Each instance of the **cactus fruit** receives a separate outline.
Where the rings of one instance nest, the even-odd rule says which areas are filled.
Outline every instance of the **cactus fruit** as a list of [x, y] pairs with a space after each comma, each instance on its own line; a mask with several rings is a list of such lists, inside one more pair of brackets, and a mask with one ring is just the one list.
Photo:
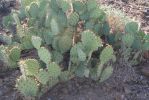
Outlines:
[[35, 59], [28, 59], [24, 60], [21, 60], [19, 63], [20, 69], [23, 75], [29, 76], [33, 76], [37, 74], [38, 74], [40, 66], [39, 62]]
[[37, 50], [38, 51], [38, 55], [41, 61], [42, 60], [45, 64], [49, 65], [48, 64], [51, 60], [51, 53], [48, 51], [49, 50], [44, 47], [42, 47]]
[[52, 77], [57, 77], [61, 74], [61, 70], [60, 66], [53, 62], [54, 63], [50, 63], [47, 68], [48, 68], [49, 75]]
[[37, 95], [38, 91], [39, 87], [38, 89], [38, 84], [37, 83], [34, 79], [28, 78], [26, 78], [20, 77], [17, 82], [16, 88], [17, 87], [19, 91], [27, 97], [35, 97]]
[[75, 12], [73, 12], [69, 17], [68, 21], [71, 26], [76, 26], [79, 20], [79, 15]]

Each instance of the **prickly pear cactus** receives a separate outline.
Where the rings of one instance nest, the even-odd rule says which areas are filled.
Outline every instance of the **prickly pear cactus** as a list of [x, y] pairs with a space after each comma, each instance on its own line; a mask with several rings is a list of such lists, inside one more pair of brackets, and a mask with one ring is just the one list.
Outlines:
[[126, 24], [125, 28], [125, 32], [130, 34], [134, 34], [138, 32], [139, 28], [138, 24], [136, 23], [138, 22], [130, 22]]
[[36, 36], [32, 36], [32, 39], [31, 40], [33, 45], [36, 49], [40, 49], [41, 43], [42, 43], [42, 39], [41, 38]]
[[107, 46], [103, 49], [103, 50], [100, 55], [100, 62], [103, 64], [107, 63], [109, 60], [113, 58], [114, 53], [113, 48], [109, 45]]
[[48, 71], [50, 76], [52, 77], [56, 77], [57, 78], [61, 73], [61, 68], [59, 67], [60, 66], [55, 63], [50, 63], [48, 66]]
[[0, 42], [5, 43], [3, 44], [11, 45], [12, 43], [12, 36], [10, 35], [11, 36], [4, 34], [0, 34]]
[[81, 33], [81, 39], [83, 47], [83, 51], [88, 55], [88, 54], [93, 52], [94, 51], [95, 51], [100, 47], [102, 46], [102, 42], [100, 38], [100, 37], [97, 36], [91, 31], [88, 30]]
[[9, 51], [9, 55], [10, 59], [16, 62], [19, 61], [21, 54], [21, 49], [19, 47], [15, 46]]
[[79, 21], [79, 15], [75, 12], [73, 13], [69, 16], [69, 17], [68, 21], [71, 26], [76, 26]]
[[124, 34], [122, 37], [122, 41], [125, 46], [130, 47], [131, 47], [133, 43], [135, 38], [133, 34]]
[[58, 46], [60, 50], [58, 50], [62, 53], [67, 52], [69, 49], [70, 51], [70, 49], [72, 45], [72, 38], [66, 35], [66, 36], [61, 37], [58, 42]]
[[106, 80], [112, 75], [113, 71], [113, 70], [112, 66], [107, 66], [103, 71], [100, 77], [100, 82], [102, 82]]
[[30, 78], [26, 78], [20, 77], [17, 81], [17, 82], [16, 86], [19, 91], [27, 97], [35, 97], [36, 96], [38, 92], [38, 88], [39, 88], [37, 83], [34, 79]]
[[35, 59], [25, 59], [27, 60], [23, 60], [19, 62], [20, 69], [23, 75], [28, 76], [32, 76], [36, 75], [39, 71], [40, 66], [39, 62]]
[[51, 53], [48, 51], [49, 50], [44, 47], [42, 47], [37, 50], [38, 51], [38, 55], [41, 61], [42, 60], [45, 64], [49, 65], [48, 64], [51, 60]]
[[38, 74], [36, 76], [38, 80], [41, 84], [46, 85], [50, 78], [50, 74], [46, 71], [44, 70], [40, 70]]

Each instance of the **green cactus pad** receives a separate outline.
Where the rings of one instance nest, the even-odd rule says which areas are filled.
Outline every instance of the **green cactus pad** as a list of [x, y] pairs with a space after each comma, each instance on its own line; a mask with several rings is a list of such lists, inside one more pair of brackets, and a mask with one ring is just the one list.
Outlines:
[[78, 13], [74, 12], [69, 16], [69, 17], [68, 21], [71, 26], [76, 26], [79, 20], [79, 16]]
[[29, 36], [24, 36], [21, 40], [22, 48], [25, 49], [32, 49], [33, 47], [31, 40], [31, 37]]
[[84, 5], [86, 4], [80, 1], [76, 1], [74, 2], [73, 3], [73, 7], [74, 11], [75, 11], [80, 14], [83, 14], [87, 9], [86, 5]]
[[80, 61], [85, 61], [86, 59], [86, 55], [82, 50], [82, 49], [78, 47], [77, 49], [78, 55], [79, 62]]
[[40, 37], [36, 36], [32, 36], [31, 40], [33, 45], [36, 49], [39, 49], [41, 45], [42, 41], [42, 39]]
[[20, 77], [17, 82], [17, 85], [16, 86], [21, 93], [27, 97], [28, 96], [33, 97], [37, 96], [38, 89], [38, 85], [37, 85], [36, 81], [30, 78], [26, 78], [26, 79], [22, 77]]
[[72, 47], [70, 53], [70, 58], [73, 63], [78, 63], [79, 62], [78, 58], [77, 45], [76, 45]]
[[88, 0], [86, 4], [87, 4], [87, 8], [89, 12], [90, 11], [96, 8], [97, 7], [97, 3], [96, 0]]
[[49, 50], [44, 47], [42, 47], [37, 50], [38, 51], [38, 55], [40, 59], [41, 60], [46, 64], [48, 64], [51, 60], [51, 53], [48, 51]]
[[70, 9], [70, 5], [68, 1], [62, 0], [58, 0], [58, 3], [63, 12], [65, 12]]
[[17, 61], [20, 59], [21, 53], [21, 49], [18, 47], [16, 46], [12, 48], [9, 53], [9, 57], [12, 59], [10, 60]]
[[51, 55], [52, 53], [52, 58], [54, 62], [58, 63], [62, 62], [63, 58], [63, 55], [60, 53], [56, 51], [52, 51]]
[[89, 77], [90, 70], [86, 67], [88, 66], [86, 66], [82, 64], [80, 65], [79, 66], [75, 71], [75, 74], [79, 77]]
[[53, 62], [49, 64], [48, 67], [48, 71], [50, 76], [53, 77], [58, 77], [61, 73], [61, 69], [59, 65]]
[[9, 45], [12, 44], [12, 37], [5, 34], [0, 34], [0, 41]]
[[52, 44], [52, 47], [58, 51], [59, 51], [59, 49], [58, 45], [59, 39], [61, 37], [56, 36], [58, 37], [54, 37]]
[[130, 22], [126, 24], [125, 28], [125, 32], [130, 34], [134, 34], [138, 32], [139, 28], [138, 23], [136, 22]]
[[86, 30], [88, 31], [85, 31], [81, 33], [81, 37], [83, 48], [83, 50], [87, 55], [92, 52], [98, 50], [98, 48], [102, 46], [102, 39], [101, 41], [100, 37], [96, 36], [92, 31]]
[[59, 81], [60, 80], [56, 77], [50, 77], [49, 81], [48, 82], [48, 87], [51, 88], [56, 85]]
[[48, 13], [46, 16], [45, 23], [45, 27], [50, 28], [52, 24], [50, 23], [51, 21], [51, 13]]
[[97, 8], [93, 10], [90, 15], [90, 18], [95, 19], [99, 19], [100, 21], [104, 21], [105, 18], [106, 20], [106, 14], [103, 12], [104, 11], [99, 8]]
[[31, 17], [36, 18], [38, 17], [38, 13], [39, 9], [38, 10], [39, 7], [37, 3], [34, 2], [32, 3], [31, 4], [28, 12]]
[[69, 71], [63, 71], [62, 73], [61, 71], [60, 80], [61, 81], [68, 81], [71, 77], [71, 75]]
[[57, 35], [60, 31], [58, 23], [56, 19], [52, 18], [51, 21], [50, 25], [51, 23], [51, 30], [54, 35]]
[[41, 84], [46, 85], [48, 82], [50, 78], [50, 76], [48, 72], [44, 70], [40, 70], [36, 77], [37, 77], [38, 80]]
[[148, 51], [149, 49], [149, 42], [145, 42], [144, 44], [143, 42], [143, 50]]
[[37, 75], [39, 71], [40, 66], [37, 60], [35, 59], [25, 59], [27, 60], [23, 60], [19, 62], [19, 66], [21, 71], [23, 75], [32, 76]]
[[101, 64], [105, 64], [106, 63], [111, 59], [113, 58], [113, 54], [114, 52], [112, 46], [109, 45], [105, 47], [102, 51], [100, 55], [100, 60]]
[[106, 80], [112, 75], [113, 71], [113, 70], [112, 66], [109, 66], [105, 68], [102, 73], [100, 77], [100, 80], [98, 81], [102, 82]]
[[130, 47], [131, 47], [133, 43], [135, 38], [133, 34], [131, 34], [127, 33], [129, 34], [124, 34], [122, 37], [122, 41], [125, 46]]
[[81, 42], [79, 42], [71, 48], [70, 53], [70, 58], [73, 64], [74, 63], [76, 64], [80, 61], [85, 61], [86, 59], [86, 54], [83, 52], [82, 47], [83, 47]]
[[62, 36], [59, 40], [58, 43], [59, 51], [62, 53], [66, 52], [71, 48], [72, 44], [72, 38], [67, 35], [64, 35], [66, 36]]

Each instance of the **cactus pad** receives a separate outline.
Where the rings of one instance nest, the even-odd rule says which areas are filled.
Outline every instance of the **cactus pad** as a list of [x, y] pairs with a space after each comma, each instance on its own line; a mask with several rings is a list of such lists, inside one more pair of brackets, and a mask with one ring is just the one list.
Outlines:
[[87, 31], [89, 30], [85, 31], [81, 33], [81, 37], [83, 48], [83, 50], [87, 55], [92, 52], [98, 50], [98, 48], [102, 46], [102, 42], [100, 38], [101, 37], [96, 36], [92, 31]]
[[73, 12], [69, 17], [68, 21], [71, 26], [76, 26], [79, 20], [79, 15], [75, 12]]
[[41, 60], [46, 64], [48, 64], [51, 60], [51, 53], [48, 51], [49, 50], [44, 47], [42, 47], [37, 50], [38, 51], [38, 55], [40, 59]]
[[112, 46], [109, 45], [105, 47], [102, 51], [100, 55], [100, 62], [103, 64], [107, 63], [109, 60], [113, 58], [113, 54], [114, 52]]
[[49, 73], [48, 72], [44, 70], [40, 70], [36, 77], [37, 77], [38, 80], [41, 84], [46, 85], [50, 78]]
[[23, 77], [20, 77], [17, 82], [17, 86], [16, 86], [20, 92], [26, 96], [30, 96], [35, 97], [37, 94], [38, 90], [38, 86], [35, 80], [31, 79], [32, 78], [28, 78], [24, 79]]
[[48, 70], [50, 77], [57, 77], [61, 74], [61, 70], [60, 66], [53, 62], [54, 63], [50, 63], [48, 66]]
[[131, 34], [127, 33], [129, 34], [124, 34], [122, 37], [122, 41], [125, 46], [130, 47], [131, 47], [133, 43], [135, 38], [133, 34]]
[[28, 60], [23, 60], [19, 62], [20, 69], [23, 75], [32, 76], [36, 75], [37, 74], [38, 74], [40, 66], [37, 60], [35, 59], [26, 59]]
[[10, 50], [9, 55], [9, 56], [11, 59], [11, 60], [15, 61], [15, 62], [19, 60], [21, 55], [21, 49], [20, 48], [16, 46], [17, 47], [14, 47]]
[[62, 37], [61, 37], [58, 42], [59, 51], [62, 53], [66, 52], [71, 48], [72, 42], [72, 38], [66, 35]]
[[36, 36], [32, 36], [31, 40], [33, 45], [36, 49], [39, 49], [41, 45], [42, 39], [41, 38]]
[[105, 68], [102, 73], [100, 77], [100, 82], [102, 82], [106, 80], [112, 75], [113, 71], [113, 70], [112, 66], [109, 66]]

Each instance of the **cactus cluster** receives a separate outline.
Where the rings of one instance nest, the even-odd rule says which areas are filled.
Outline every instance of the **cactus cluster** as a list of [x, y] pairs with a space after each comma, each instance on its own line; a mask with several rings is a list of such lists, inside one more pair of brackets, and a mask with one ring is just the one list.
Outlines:
[[[129, 60], [129, 58], [137, 58], [134, 52], [133, 53], [133, 57], [129, 54], [135, 50], [141, 51], [149, 50], [148, 44], [149, 40], [148, 35], [144, 35], [141, 31], [138, 26], [136, 22], [131, 22], [126, 24], [124, 32], [115, 34], [111, 33], [109, 23], [108, 23], [106, 14], [101, 7], [97, 4], [96, 0], [69, 0], [33, 0], [35, 1], [27, 0], [23, 1], [20, 9], [18, 12], [14, 12], [13, 16], [14, 20], [17, 24], [16, 29], [15, 40], [20, 46], [13, 46], [14, 42], [7, 36], [0, 36], [0, 40], [6, 41], [6, 45], [7, 43], [11, 47], [3, 46], [0, 47], [0, 59], [10, 66], [16, 66], [18, 61], [20, 62], [18, 64], [22, 75], [18, 78], [16, 86], [19, 91], [27, 97], [39, 97], [57, 83], [61, 81], [67, 81], [75, 76], [84, 77], [90, 78], [97, 81], [102, 82], [108, 79], [111, 75], [113, 71], [112, 65], [116, 61], [116, 57], [113, 51], [119, 49], [123, 52], [120, 54]], [[30, 51], [28, 50], [33, 49], [37, 51], [37, 58], [31, 58], [25, 57], [20, 59], [21, 51]], [[136, 42], [141, 44], [143, 47], [136, 45]]]
[[59, 77], [61, 73], [61, 69], [59, 65], [53, 62], [47, 64], [46, 68], [42, 68], [41, 65], [38, 60], [34, 59], [27, 59], [25, 60], [21, 60], [19, 63], [20, 69], [22, 73], [22, 74], [17, 81], [16, 87], [17, 87], [19, 91], [25, 95], [27, 97], [38, 97], [38, 96], [43, 94], [43, 93], [47, 92], [47, 88], [50, 88], [55, 85], [59, 82]]

